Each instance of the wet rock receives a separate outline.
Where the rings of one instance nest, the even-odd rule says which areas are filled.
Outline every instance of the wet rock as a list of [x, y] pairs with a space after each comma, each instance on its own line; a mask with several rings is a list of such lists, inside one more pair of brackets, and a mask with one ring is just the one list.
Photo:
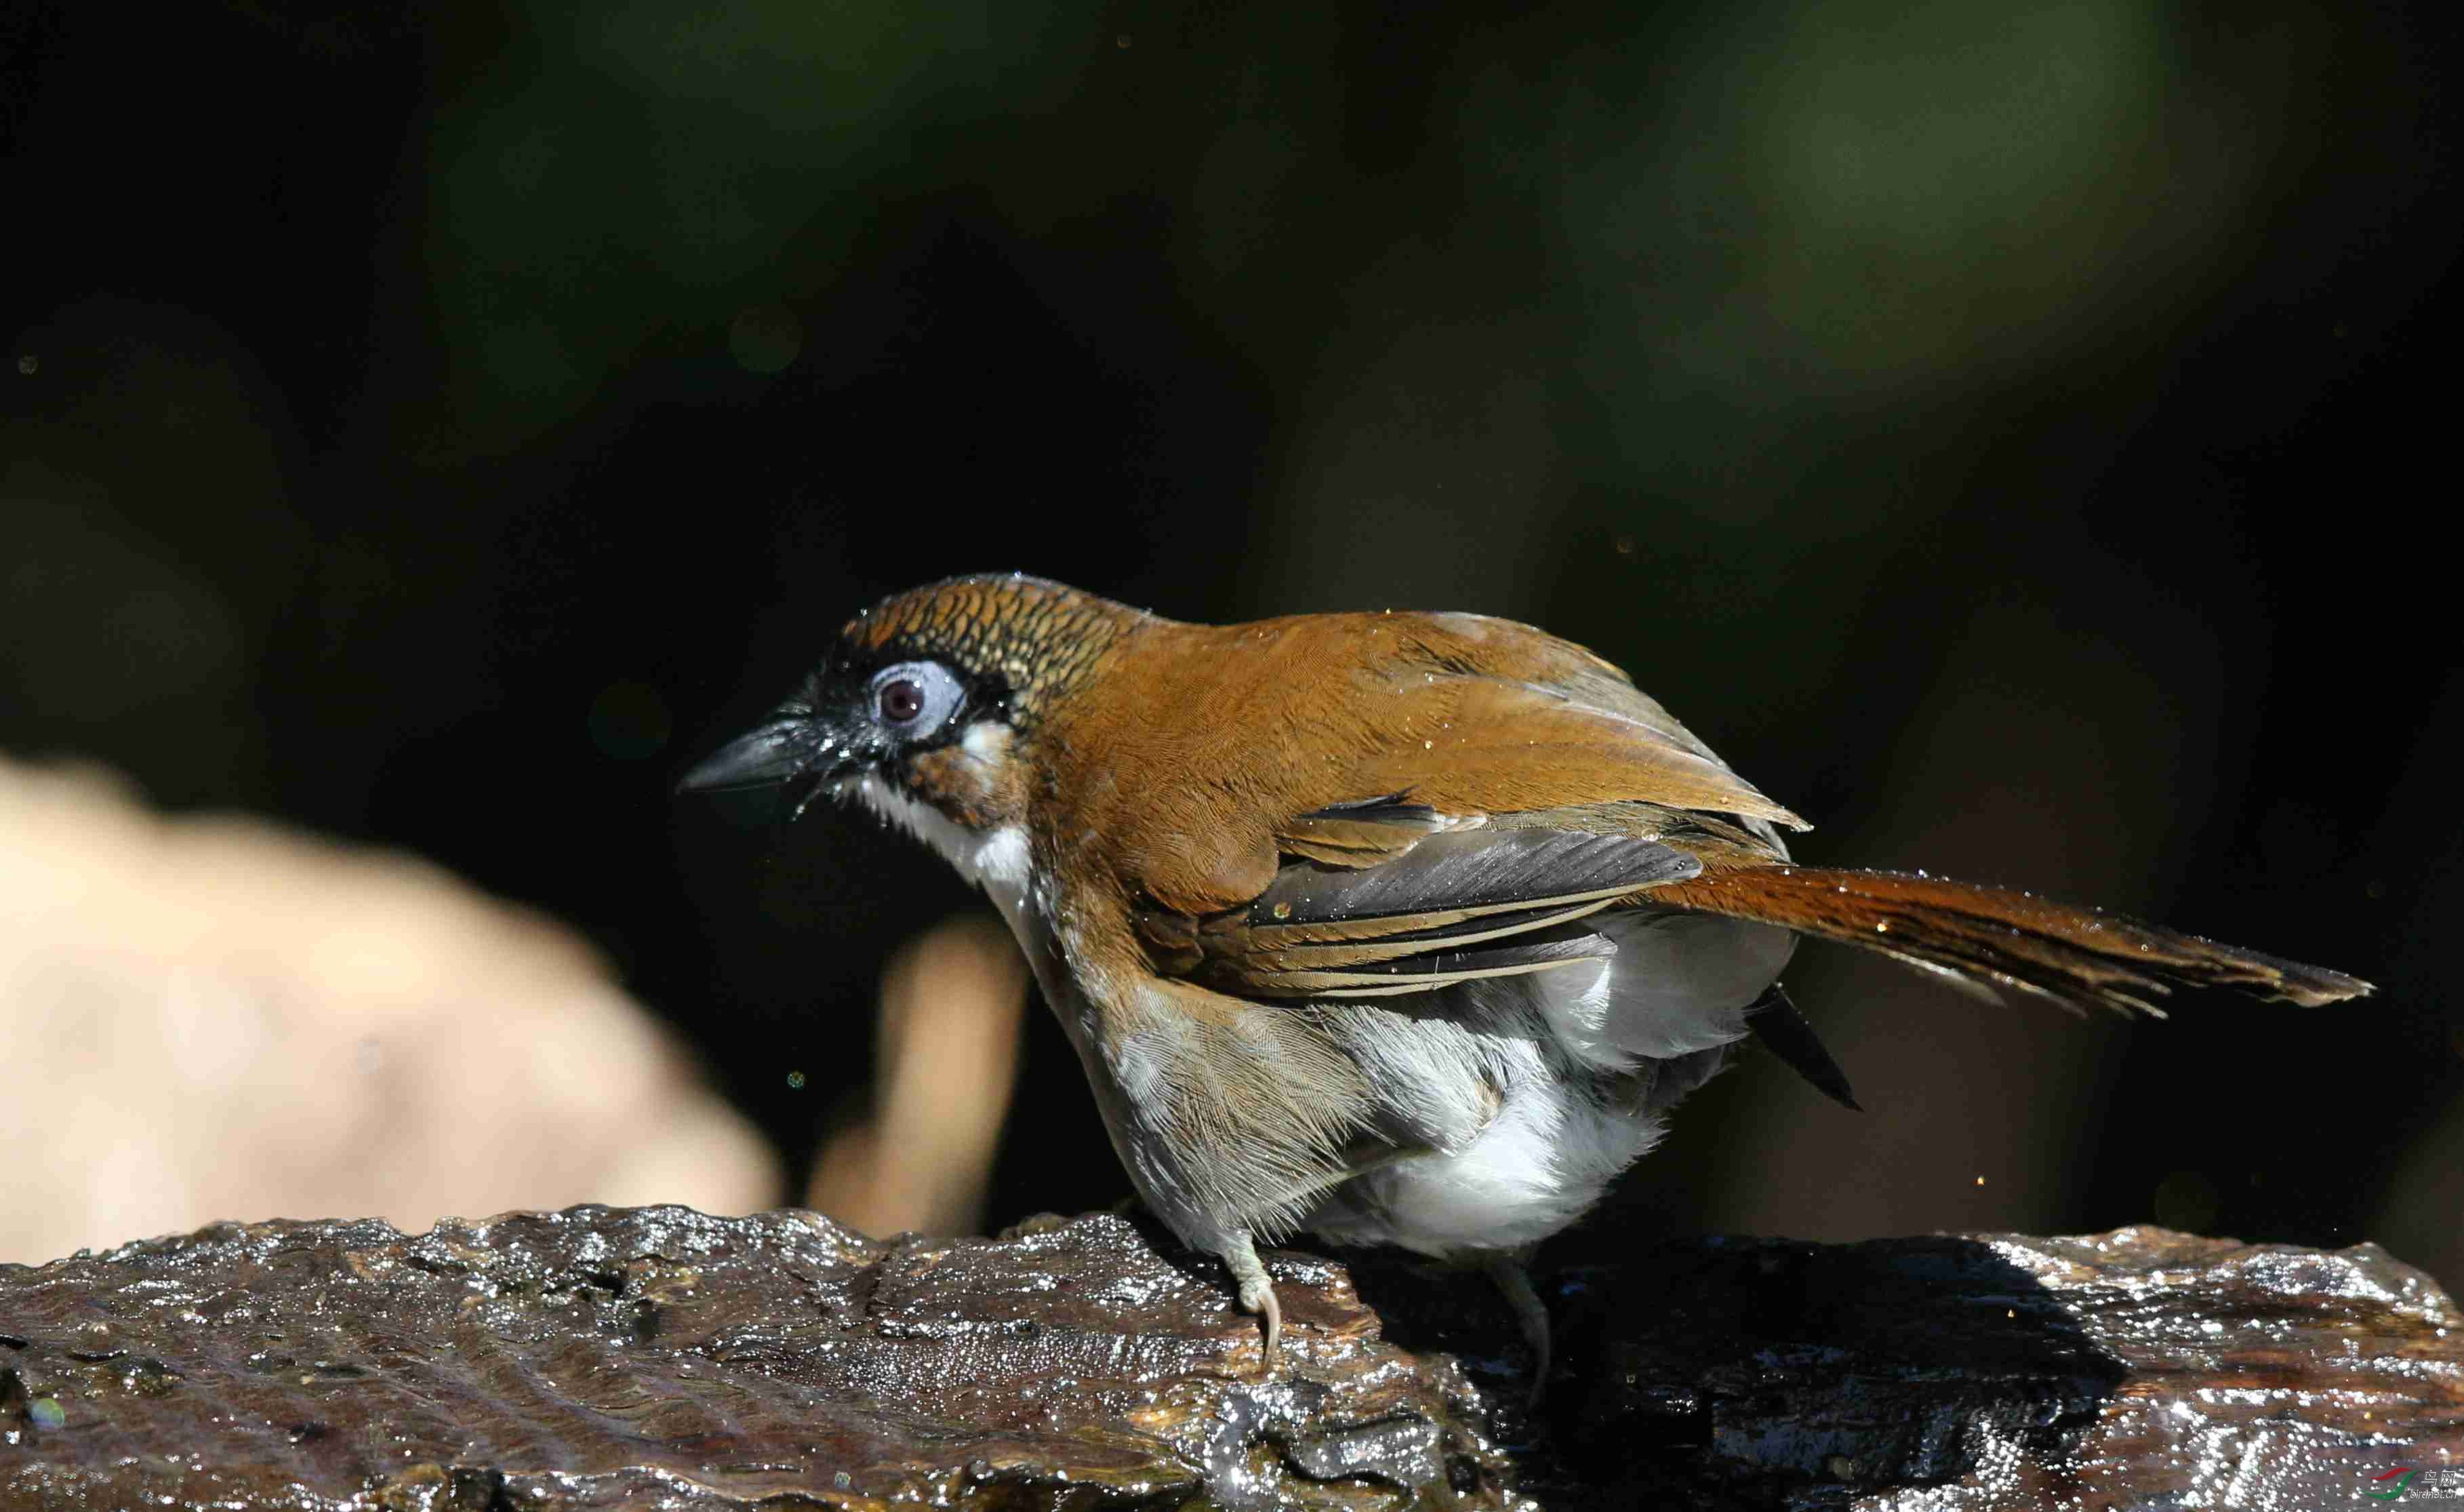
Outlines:
[[2091, 1238], [1937, 1237], [1841, 1246], [1714, 1239], [1650, 1246], [1625, 1265], [1547, 1277], [1560, 1358], [1538, 1421], [1525, 1419], [1511, 1319], [1482, 1279], [1370, 1255], [1346, 1267], [1298, 1255], [1274, 1256], [1291, 1367], [1260, 1381], [1255, 1323], [1228, 1306], [1218, 1270], [1114, 1215], [1039, 1222], [999, 1241], [871, 1240], [803, 1212], [718, 1220], [679, 1209], [579, 1209], [400, 1234], [379, 1222], [231, 1224], [35, 1268], [0, 1266], [0, 1506], [385, 1508], [802, 1505], [1348, 1507], [2308, 1507], [2343, 1504], [2411, 1467], [2408, 1502], [2464, 1493], [2464, 1317], [2426, 1278], [2369, 1246], [2329, 1253], [2131, 1230]]
[[1222, 1507], [1511, 1506], [1507, 1456], [1488, 1439], [1482, 1395], [1450, 1358], [1414, 1358], [1387, 1343], [1340, 1267], [1301, 1256], [1276, 1257], [1291, 1369], [1261, 1381], [1256, 1322], [1230, 1307], [1213, 1265], [1166, 1255], [1117, 1215], [1055, 1221], [1001, 1241], [870, 1240], [807, 1212], [720, 1220], [678, 1208], [583, 1208], [400, 1234], [380, 1221], [226, 1225], [33, 1268], [0, 1265], [0, 1506], [470, 1509], [747, 1505], [769, 1499], [856, 1507], [898, 1500], [998, 1507], [1211, 1503]]
[[[1628, 1265], [1558, 1274], [1550, 1292], [1560, 1353], [1536, 1441], [1517, 1448], [1521, 1487], [1551, 1507], [1854, 1507], [1873, 1509], [2308, 1509], [2353, 1504], [2412, 1467], [2407, 1502], [2464, 1506], [2464, 1316], [2427, 1276], [2368, 1244], [2332, 1253], [2132, 1228], [2088, 1237], [1939, 1236], [1828, 1246], [1780, 1240], [1701, 1239], [1650, 1247]], [[1398, 1344], [1485, 1360], [1512, 1336], [1502, 1309], [1448, 1308], [1426, 1278], [1364, 1259], [1355, 1277]]]

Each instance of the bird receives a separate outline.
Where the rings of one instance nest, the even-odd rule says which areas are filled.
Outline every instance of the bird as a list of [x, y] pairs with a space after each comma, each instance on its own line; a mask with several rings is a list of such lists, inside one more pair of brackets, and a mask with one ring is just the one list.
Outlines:
[[924, 841], [991, 898], [1080, 1059], [1118, 1157], [1142, 1203], [1192, 1249], [1221, 1260], [1241, 1307], [1261, 1318], [1261, 1368], [1278, 1369], [1282, 1309], [1258, 1248], [1305, 1232], [1337, 1244], [1388, 1245], [1495, 1276], [1547, 1375], [1549, 1319], [1525, 1268], [1536, 1244], [1579, 1220], [1661, 1135], [1670, 1110], [1752, 1037], [1836, 1101], [1857, 1106], [1848, 1078], [1779, 984], [1799, 937], [1857, 945], [1993, 996], [2151, 1015], [2173, 987], [2211, 988], [2315, 1007], [2372, 991], [2351, 976], [2020, 892], [1916, 874], [1797, 864], [1783, 836], [1810, 826], [1745, 780], [1608, 659], [1526, 624], [1469, 612], [1315, 612], [1224, 626], [1178, 622], [1034, 576], [956, 576], [884, 599], [843, 626], [789, 699], [683, 775], [680, 790], [783, 788], [797, 816], [823, 795], [864, 808]]

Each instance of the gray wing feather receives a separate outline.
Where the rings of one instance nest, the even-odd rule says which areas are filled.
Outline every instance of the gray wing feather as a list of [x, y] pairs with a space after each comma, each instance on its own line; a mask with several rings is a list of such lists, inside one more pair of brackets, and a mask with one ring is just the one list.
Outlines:
[[1539, 906], [1551, 900], [1615, 896], [1700, 875], [1700, 861], [1683, 851], [1632, 835], [1535, 829], [1478, 830], [1430, 835], [1398, 859], [1363, 871], [1338, 871], [1304, 864], [1286, 867], [1247, 910], [1251, 921], [1260, 925], [1358, 920], [1415, 913]]
[[1426, 991], [1485, 978], [1519, 975], [1613, 956], [1617, 947], [1586, 920], [1643, 889], [1699, 875], [1700, 862], [1683, 851], [1634, 835], [1531, 829], [1483, 829], [1430, 835], [1402, 856], [1367, 869], [1331, 868], [1302, 860], [1288, 864], [1252, 904], [1202, 923], [1196, 931], [1187, 974], [1228, 991], [1265, 997], [1381, 996]]

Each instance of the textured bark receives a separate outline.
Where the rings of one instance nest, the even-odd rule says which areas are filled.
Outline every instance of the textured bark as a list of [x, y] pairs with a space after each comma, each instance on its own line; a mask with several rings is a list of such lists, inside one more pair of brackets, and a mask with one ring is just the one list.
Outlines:
[[1561, 1360], [1538, 1423], [1524, 1422], [1507, 1312], [1479, 1280], [1368, 1256], [1354, 1264], [1370, 1311], [1344, 1267], [1295, 1254], [1273, 1257], [1291, 1354], [1280, 1378], [1260, 1381], [1255, 1323], [1228, 1306], [1215, 1265], [1172, 1252], [1119, 1216], [1047, 1221], [996, 1241], [869, 1240], [805, 1212], [719, 1220], [678, 1209], [575, 1209], [401, 1234], [379, 1221], [228, 1225], [33, 1268], [0, 1266], [0, 1506], [460, 1508], [961, 1503], [972, 1506], [2321, 1506], [2346, 1503], [2396, 1466], [2464, 1470], [2464, 1320], [2427, 1279], [2369, 1246], [2335, 1253], [2240, 1245], [2139, 1229], [2085, 1239], [1926, 1238], [1841, 1246], [1715, 1240], [1658, 1245], [1619, 1268], [1551, 1278]]

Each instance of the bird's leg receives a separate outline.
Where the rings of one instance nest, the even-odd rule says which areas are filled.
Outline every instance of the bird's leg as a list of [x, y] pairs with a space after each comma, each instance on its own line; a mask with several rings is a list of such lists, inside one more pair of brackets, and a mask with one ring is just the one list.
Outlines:
[[1263, 1315], [1265, 1336], [1261, 1373], [1271, 1377], [1277, 1368], [1281, 1321], [1279, 1304], [1270, 1279], [1246, 1230], [1230, 1234], [1220, 1253], [1237, 1286], [1239, 1302], [1243, 1309]]
[[1535, 1357], [1529, 1405], [1536, 1410], [1547, 1382], [1551, 1364], [1551, 1321], [1544, 1302], [1531, 1282], [1528, 1268], [1529, 1250], [1490, 1252], [1483, 1266], [1501, 1290]]

